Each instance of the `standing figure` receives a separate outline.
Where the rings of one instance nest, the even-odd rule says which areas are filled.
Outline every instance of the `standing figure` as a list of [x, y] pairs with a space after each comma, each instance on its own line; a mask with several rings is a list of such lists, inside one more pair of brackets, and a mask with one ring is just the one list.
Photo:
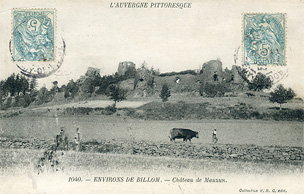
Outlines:
[[216, 135], [217, 135], [216, 129], [214, 129], [212, 135], [212, 143], [217, 143], [218, 139]]
[[61, 129], [59, 135], [56, 135], [56, 140], [57, 148], [60, 147], [65, 150], [65, 149], [68, 150], [69, 139], [68, 135], [65, 131], [64, 127], [59, 128]]
[[79, 127], [78, 129], [77, 127], [74, 139], [75, 149], [77, 151], [79, 151], [81, 146], [81, 136], [79, 131]]
[[213, 77], [213, 78], [215, 82], [219, 80], [218, 79], [217, 71], [215, 71]]

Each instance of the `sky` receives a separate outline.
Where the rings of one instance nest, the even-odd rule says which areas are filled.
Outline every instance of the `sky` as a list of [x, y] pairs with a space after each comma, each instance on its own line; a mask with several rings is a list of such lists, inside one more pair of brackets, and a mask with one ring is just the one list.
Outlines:
[[[11, 59], [8, 47], [11, 36], [11, 8], [57, 8], [57, 29], [56, 34], [57, 38], [62, 37], [66, 43], [66, 54], [63, 64], [60, 69], [48, 77], [39, 79], [39, 85], [51, 86], [53, 81], [58, 81], [60, 85], [65, 84], [71, 79], [76, 79], [85, 74], [87, 67], [95, 67], [101, 69], [101, 75], [114, 74], [117, 70], [119, 62], [126, 61], [132, 61], [139, 67], [145, 61], [149, 67], [159, 68], [161, 72], [180, 71], [190, 69], [197, 69], [209, 60], [220, 59], [225, 67], [231, 68], [234, 63], [235, 49], [242, 45], [242, 13], [261, 13], [265, 12], [272, 13], [287, 13], [287, 67], [289, 75], [282, 83], [287, 86], [293, 88], [298, 93], [303, 93], [303, 79], [302, 73], [304, 69], [302, 64], [303, 54], [303, 40], [304, 24], [302, 15], [304, 11], [304, 2], [295, 0], [288, 1], [240, 1], [236, 0], [224, 1], [220, 0], [216, 1], [207, 0], [203, 1], [186, 1], [192, 3], [189, 9], [168, 9], [110, 8], [110, 1], [104, 1], [90, 0], [86, 1], [76, 0], [70, 1], [30, 0], [23, 2], [0, 0], [0, 80], [4, 79], [15, 71], [16, 74], [19, 70]], [[237, 65], [241, 65], [241, 48]], [[155, 1], [143, 1], [151, 3]]]

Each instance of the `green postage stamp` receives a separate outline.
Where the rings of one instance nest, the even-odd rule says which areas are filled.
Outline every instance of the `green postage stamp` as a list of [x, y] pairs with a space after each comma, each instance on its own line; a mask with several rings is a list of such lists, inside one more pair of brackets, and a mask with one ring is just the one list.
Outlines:
[[243, 22], [244, 60], [244, 65], [271, 65], [282, 66], [286, 65], [286, 19], [285, 14], [279, 13], [272, 14], [264, 13], [259, 13], [257, 14], [251, 13], [244, 14]]
[[30, 62], [39, 61], [55, 61], [55, 30], [56, 9], [14, 9], [12, 12], [13, 21], [12, 44], [12, 57], [14, 61], [32, 61]]

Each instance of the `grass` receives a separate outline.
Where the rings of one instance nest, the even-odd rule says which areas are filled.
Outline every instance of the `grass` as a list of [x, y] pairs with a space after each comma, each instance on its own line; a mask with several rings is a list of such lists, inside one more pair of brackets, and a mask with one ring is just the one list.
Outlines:
[[131, 117], [138, 118], [142, 118], [150, 120], [169, 120], [192, 119], [241, 119], [276, 120], [300, 121], [304, 121], [304, 110], [300, 109], [286, 109], [279, 111], [269, 109], [262, 111], [258, 111], [257, 107], [245, 103], [239, 102], [236, 104], [225, 104], [225, 103], [214, 105], [214, 103], [205, 102], [201, 103], [187, 103], [184, 101], [180, 101], [176, 103], [168, 102], [164, 103], [158, 102], [151, 102], [144, 105], [138, 108], [132, 110], [141, 110], [144, 112], [141, 114], [130, 114]]
[[[160, 142], [169, 142], [168, 134], [170, 129], [175, 127], [188, 128], [199, 132], [200, 138], [191, 140], [193, 144], [207, 144], [211, 143], [212, 130], [216, 127], [218, 132], [219, 144], [253, 144], [263, 146], [277, 145], [280, 146], [296, 146], [303, 147], [303, 123], [299, 122], [279, 121], [243, 120], [190, 120], [168, 121], [148, 121], [136, 119], [124, 119], [123, 117], [98, 115], [90, 116], [61, 116], [57, 118], [52, 116], [46, 117], [38, 117], [22, 116], [0, 119], [0, 132], [1, 136], [30, 139], [43, 139], [47, 140], [54, 139], [55, 135], [59, 133], [61, 125], [65, 127], [67, 132], [73, 137], [77, 127], [79, 128], [84, 141], [95, 140], [111, 140], [113, 139], [127, 141], [147, 141], [159, 143]], [[52, 111], [50, 114], [54, 114]]]
[[[198, 160], [163, 157], [153, 157], [132, 155], [114, 154], [88, 153], [70, 151], [64, 152], [64, 156], [60, 162], [64, 169], [64, 173], [81, 172], [92, 172], [96, 173], [101, 172], [104, 174], [117, 172], [145, 174], [151, 172], [159, 172], [176, 175], [185, 173], [192, 174], [190, 173], [229, 174], [237, 174], [241, 175], [250, 174], [256, 174], [260, 175], [267, 174], [286, 174], [303, 173], [303, 166], [297, 165], [256, 163], [246, 162], [219, 161], [207, 160]], [[12, 173], [15, 174], [27, 172], [37, 173], [36, 166], [38, 159], [43, 156], [43, 150], [13, 149], [1, 149], [0, 156], [0, 174]]]
[[[42, 156], [43, 150], [13, 149], [0, 149], [0, 191], [5, 191], [5, 193], [71, 193], [121, 193], [153, 193], [238, 193], [239, 189], [256, 188], [268, 188], [285, 189], [290, 193], [300, 193], [304, 190], [302, 185], [303, 165], [297, 165], [243, 162], [200, 160], [185, 159], [164, 157], [153, 157], [132, 155], [112, 154], [90, 153], [78, 153], [71, 151], [65, 152], [60, 163], [64, 169], [56, 172], [50, 171], [38, 175], [35, 167], [38, 159]], [[161, 183], [125, 182], [93, 182], [94, 177], [124, 178], [129, 177], [148, 177], [160, 177]], [[225, 179], [226, 183], [204, 183], [205, 177]], [[75, 182], [67, 182], [72, 177], [81, 177], [82, 180], [91, 179], [91, 181]], [[182, 179], [180, 178], [192, 179], [194, 182], [173, 182], [173, 179]], [[202, 182], [195, 182], [198, 177], [202, 179]]]

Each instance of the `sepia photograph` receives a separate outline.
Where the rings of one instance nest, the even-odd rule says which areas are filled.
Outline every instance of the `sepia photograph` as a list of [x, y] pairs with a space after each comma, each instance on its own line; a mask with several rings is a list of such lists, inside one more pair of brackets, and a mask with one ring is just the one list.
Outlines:
[[221, 0], [160, 1], [76, 0], [56, 1], [46, 0], [0, 0], [0, 194], [48, 194], [97, 193], [118, 194], [123, 193], [154, 194], [281, 193], [299, 194], [304, 192], [304, 175], [303, 171], [304, 157], [304, 95], [303, 64], [304, 2], [300, 0], [255, 0]]

